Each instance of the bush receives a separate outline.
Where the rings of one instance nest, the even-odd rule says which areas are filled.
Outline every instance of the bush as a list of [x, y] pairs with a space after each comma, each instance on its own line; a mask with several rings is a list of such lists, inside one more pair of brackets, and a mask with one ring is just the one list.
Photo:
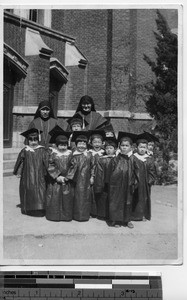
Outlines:
[[155, 184], [160, 185], [167, 185], [177, 183], [178, 170], [177, 161], [177, 154], [173, 152], [170, 152], [169, 155], [169, 159], [167, 163], [167, 161], [163, 159], [163, 151], [159, 149], [158, 151], [158, 148], [155, 152], [155, 162], [157, 173]]

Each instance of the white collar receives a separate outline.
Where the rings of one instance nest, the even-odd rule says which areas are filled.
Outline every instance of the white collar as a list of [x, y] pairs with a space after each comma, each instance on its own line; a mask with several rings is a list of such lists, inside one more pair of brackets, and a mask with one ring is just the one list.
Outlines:
[[33, 148], [28, 145], [23, 149], [27, 150], [25, 151], [36, 152], [34, 151], [40, 148], [45, 148], [43, 146], [39, 145], [35, 148]]
[[153, 156], [153, 151], [147, 150], [147, 154], [150, 156]]
[[88, 153], [88, 150], [83, 151], [85, 152], [80, 152], [77, 150], [76, 149], [73, 153], [73, 155], [79, 155], [84, 154], [86, 157]]
[[91, 152], [94, 157], [97, 153], [99, 156], [102, 156], [104, 152], [104, 150], [102, 149], [98, 151], [93, 150], [95, 149], [90, 149], [89, 152]]
[[116, 154], [112, 155], [107, 155], [101, 156], [104, 158], [111, 158], [116, 157]]
[[72, 152], [72, 151], [68, 149], [64, 152], [61, 152], [57, 149], [51, 147], [49, 148], [53, 151], [51, 152], [57, 154], [55, 155], [60, 157], [61, 156], [67, 156], [71, 154]]
[[137, 153], [133, 154], [140, 160], [144, 162], [145, 162], [147, 157], [149, 157], [149, 155], [145, 154], [144, 155], [140, 155]]

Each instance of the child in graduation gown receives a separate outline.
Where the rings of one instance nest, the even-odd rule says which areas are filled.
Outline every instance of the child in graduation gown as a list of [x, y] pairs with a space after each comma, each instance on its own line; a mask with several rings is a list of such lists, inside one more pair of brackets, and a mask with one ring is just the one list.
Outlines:
[[[67, 122], [69, 125], [68, 129], [70, 130], [67, 130], [72, 132], [69, 139], [69, 145], [72, 151], [76, 150], [76, 146], [74, 141], [72, 141], [72, 133], [75, 131], [82, 131], [83, 129], [83, 119], [81, 115], [77, 113], [75, 113]], [[84, 121], [86, 125], [89, 124], [85, 121]]]
[[74, 193], [73, 214], [73, 219], [79, 221], [88, 221], [90, 217], [91, 205], [91, 185], [93, 185], [95, 168], [94, 159], [93, 155], [87, 150], [88, 141], [89, 137], [89, 132], [78, 131], [73, 133], [72, 141], [75, 141], [76, 146], [76, 150], [73, 152], [73, 156], [71, 160], [69, 169], [65, 178], [66, 181], [69, 181], [74, 188]]
[[94, 188], [94, 192], [96, 196], [97, 202], [97, 218], [103, 220], [108, 220], [109, 207], [108, 200], [108, 189], [107, 191], [108, 186], [106, 177], [108, 172], [108, 167], [111, 160], [115, 155], [117, 147], [117, 141], [115, 137], [106, 137], [105, 140], [105, 151], [104, 155], [100, 156], [97, 162], [95, 174]]
[[[94, 156], [95, 160], [96, 170], [99, 158], [102, 157], [105, 151], [104, 148], [104, 144], [105, 132], [101, 130], [94, 130], [90, 131], [90, 142], [89, 146], [90, 146], [89, 152]], [[97, 196], [98, 196], [95, 192], [94, 184], [91, 188], [92, 205], [91, 210], [91, 216], [93, 217], [97, 217], [97, 209], [98, 211], [97, 205], [98, 201]]]
[[67, 173], [71, 156], [72, 155], [72, 151], [68, 149], [68, 143], [69, 137], [71, 133], [63, 131], [58, 125], [50, 132], [51, 138], [50, 143], [56, 145], [55, 149], [51, 147], [49, 151], [48, 166], [48, 180], [46, 198], [46, 219], [53, 221], [71, 221], [72, 219], [73, 195], [73, 191], [69, 184], [63, 180]]
[[108, 176], [109, 194], [109, 216], [108, 225], [117, 227], [121, 225], [133, 228], [134, 226], [131, 221], [131, 213], [133, 192], [138, 182], [138, 167], [135, 159], [132, 152], [132, 145], [136, 135], [129, 133], [123, 132], [119, 132], [118, 137], [120, 152], [116, 157], [112, 158], [108, 168]]
[[136, 144], [137, 144], [137, 151], [134, 155], [137, 161], [138, 166], [139, 170], [139, 182], [137, 187], [134, 192], [133, 198], [132, 209], [132, 219], [135, 221], [147, 220], [151, 220], [151, 187], [154, 183], [156, 174], [156, 170], [154, 162], [153, 155], [152, 157], [147, 154], [147, 149], [148, 141], [143, 137], [146, 137], [145, 134], [139, 134], [138, 137]]
[[38, 129], [32, 128], [20, 134], [25, 137], [28, 145], [23, 148], [19, 154], [14, 168], [13, 174], [20, 176], [20, 186], [19, 191], [20, 191], [21, 213], [36, 216], [44, 216], [45, 212], [45, 205], [46, 183], [46, 159], [47, 157], [45, 148], [39, 144], [39, 134]]

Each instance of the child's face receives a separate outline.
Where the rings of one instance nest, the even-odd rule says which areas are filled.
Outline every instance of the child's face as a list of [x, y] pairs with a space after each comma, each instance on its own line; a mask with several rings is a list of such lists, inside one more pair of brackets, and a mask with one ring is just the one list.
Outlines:
[[29, 137], [28, 139], [28, 143], [30, 147], [34, 149], [35, 148], [39, 145], [39, 142], [37, 137]]
[[132, 150], [132, 146], [129, 141], [122, 141], [120, 144], [119, 148], [120, 148], [122, 154], [127, 154]]
[[142, 155], [146, 154], [147, 150], [147, 144], [145, 143], [139, 143], [138, 147], [137, 145], [137, 150], [138, 154]]
[[106, 135], [106, 137], [114, 137], [114, 133], [111, 131], [112, 132], [109, 131], [105, 133]]
[[68, 146], [66, 143], [61, 143], [57, 145], [58, 150], [61, 152], [65, 152], [67, 150]]
[[87, 148], [87, 143], [84, 141], [80, 141], [78, 142], [76, 147], [79, 152], [84, 152]]
[[149, 151], [153, 151], [154, 149], [154, 142], [148, 142], [148, 146], [147, 147]]
[[82, 129], [82, 127], [80, 123], [75, 124], [77, 123], [73, 124], [71, 127], [72, 131], [81, 131]]
[[103, 143], [101, 138], [97, 137], [95, 137], [92, 141], [92, 143], [91, 143], [93, 147], [94, 150], [97, 151], [101, 150]]
[[111, 155], [111, 156], [115, 154], [116, 148], [115, 150], [114, 146], [110, 145], [108, 145], [105, 147], [105, 151], [107, 155]]

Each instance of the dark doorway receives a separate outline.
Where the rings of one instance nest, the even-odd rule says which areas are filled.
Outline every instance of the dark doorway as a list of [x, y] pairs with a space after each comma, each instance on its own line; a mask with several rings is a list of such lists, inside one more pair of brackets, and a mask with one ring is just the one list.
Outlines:
[[52, 106], [54, 113], [55, 117], [57, 117], [58, 105], [58, 95], [61, 88], [63, 84], [63, 82], [59, 81], [56, 77], [51, 74], [50, 75], [50, 85], [49, 96], [49, 100]]
[[4, 66], [4, 78], [3, 97], [3, 141], [4, 147], [12, 147], [12, 143], [13, 123], [13, 116], [12, 112], [14, 96], [14, 86], [16, 81], [15, 80], [15, 74], [12, 70], [8, 62], [5, 61]]

